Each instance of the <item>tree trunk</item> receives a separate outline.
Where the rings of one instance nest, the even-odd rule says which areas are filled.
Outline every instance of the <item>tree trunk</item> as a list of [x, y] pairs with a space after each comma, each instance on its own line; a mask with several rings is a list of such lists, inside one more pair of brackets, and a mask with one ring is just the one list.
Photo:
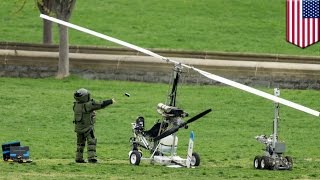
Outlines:
[[61, 25], [59, 25], [59, 58], [58, 71], [57, 78], [61, 79], [65, 77], [69, 76], [69, 51], [68, 32], [68, 27]]
[[43, 44], [52, 44], [53, 41], [51, 40], [53, 39], [52, 34], [52, 22], [47, 20], [43, 19]]
[[[52, 22], [44, 19], [43, 22], [43, 44], [51, 44], [53, 43], [52, 26]], [[42, 14], [48, 15], [53, 14], [52, 10], [54, 1], [50, 0], [36, 0], [37, 5], [39, 10]]]
[[[59, 25], [59, 53], [59, 58], [58, 71], [57, 78], [61, 79], [65, 77], [69, 76], [69, 53], [68, 32], [68, 27], [61, 25]], [[65, 21], [69, 21], [70, 16], [76, 1], [77, 0], [55, 0], [54, 7], [56, 14], [57, 18], [62, 20]]]

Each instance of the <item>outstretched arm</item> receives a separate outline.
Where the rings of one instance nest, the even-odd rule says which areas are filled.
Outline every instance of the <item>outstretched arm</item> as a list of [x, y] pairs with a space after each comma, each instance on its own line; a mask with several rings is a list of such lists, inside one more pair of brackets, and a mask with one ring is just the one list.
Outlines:
[[85, 111], [88, 112], [101, 109], [104, 108], [109, 105], [114, 103], [116, 101], [113, 99], [108, 99], [110, 100], [105, 100], [101, 102], [97, 102], [93, 100], [92, 100], [87, 103], [86, 103], [85, 107]]
[[101, 108], [104, 108], [109, 105], [115, 103], [114, 97], [113, 99], [106, 100], [102, 101]]

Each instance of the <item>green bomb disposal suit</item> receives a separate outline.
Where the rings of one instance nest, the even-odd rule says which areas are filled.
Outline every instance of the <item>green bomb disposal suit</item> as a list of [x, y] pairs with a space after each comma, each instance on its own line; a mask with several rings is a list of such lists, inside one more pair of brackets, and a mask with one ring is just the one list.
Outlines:
[[86, 142], [87, 142], [88, 162], [93, 163], [97, 163], [96, 154], [96, 148], [97, 140], [94, 135], [95, 114], [95, 110], [102, 109], [111, 104], [114, 104], [112, 99], [101, 101], [103, 102], [97, 102], [90, 98], [90, 92], [82, 87], [74, 93], [74, 98], [76, 101], [73, 106], [74, 116], [75, 131], [77, 134], [77, 146], [76, 157], [75, 161], [78, 163], [85, 163], [83, 158], [83, 154]]

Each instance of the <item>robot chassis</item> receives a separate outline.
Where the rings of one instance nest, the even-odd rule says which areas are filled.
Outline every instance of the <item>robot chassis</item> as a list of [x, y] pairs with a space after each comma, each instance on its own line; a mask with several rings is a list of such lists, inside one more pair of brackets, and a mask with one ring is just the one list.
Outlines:
[[[132, 129], [133, 135], [130, 139], [132, 147], [131, 151], [129, 153], [129, 160], [130, 164], [135, 165], [139, 165], [142, 160], [148, 160], [152, 164], [156, 163], [170, 167], [185, 167], [189, 168], [199, 166], [200, 162], [200, 158], [199, 154], [193, 151], [193, 146], [194, 136], [193, 132], [191, 132], [189, 141], [187, 158], [185, 159], [177, 155], [177, 151], [178, 139], [176, 132], [181, 128], [187, 129], [189, 123], [193, 122], [198, 119], [205, 115], [211, 111], [211, 108], [191, 118], [187, 121], [184, 121], [183, 118], [187, 117], [188, 113], [176, 107], [176, 99], [177, 87], [180, 75], [182, 69], [180, 65], [176, 65], [174, 69], [174, 78], [171, 93], [169, 94], [170, 102], [168, 105], [161, 103], [157, 104], [157, 112], [162, 116], [162, 120], [158, 120], [153, 126], [150, 130], [145, 130], [145, 121], [143, 117], [138, 117], [132, 125]], [[143, 157], [142, 149], [150, 151], [151, 157]]]
[[[258, 141], [266, 145], [265, 149], [264, 150], [264, 155], [260, 156], [256, 156], [254, 159], [253, 165], [255, 169], [279, 170], [292, 170], [293, 164], [292, 158], [289, 156], [283, 156], [283, 152], [284, 153], [286, 149], [285, 147], [285, 143], [278, 141], [278, 123], [280, 118], [279, 115], [279, 110], [280, 108], [279, 103], [274, 103], [275, 110], [274, 113], [273, 130], [273, 134], [268, 137], [265, 135], [260, 135], [255, 137], [257, 141]], [[280, 91], [277, 87], [274, 90], [274, 95], [276, 96], [280, 96]]]

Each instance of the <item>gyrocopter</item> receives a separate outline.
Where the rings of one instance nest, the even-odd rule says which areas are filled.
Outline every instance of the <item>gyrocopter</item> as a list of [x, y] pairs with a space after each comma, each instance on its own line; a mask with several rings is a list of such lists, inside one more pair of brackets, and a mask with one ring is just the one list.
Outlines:
[[170, 100], [168, 104], [159, 103], [157, 106], [158, 113], [162, 116], [162, 120], [157, 122], [150, 130], [145, 130], [145, 124], [144, 117], [139, 116], [133, 124], [132, 122], [133, 137], [130, 138], [130, 142], [132, 143], [132, 149], [129, 153], [129, 157], [130, 163], [138, 166], [142, 157], [142, 152], [140, 149], [145, 149], [150, 151], [151, 155], [149, 158], [143, 158], [144, 160], [148, 160], [152, 163], [157, 163], [173, 167], [192, 167], [199, 166], [200, 162], [200, 158], [199, 154], [193, 151], [194, 132], [191, 132], [189, 141], [187, 158], [184, 159], [177, 155], [178, 138], [176, 132], [181, 128], [188, 128], [188, 124], [197, 120], [205, 115], [211, 111], [211, 109], [206, 110], [195, 116], [186, 121], [183, 121], [183, 118], [187, 117], [188, 113], [181, 109], [176, 106], [176, 100], [177, 90], [181, 69], [181, 65], [176, 65], [174, 68], [174, 78], [171, 91], [168, 96]]
[[[193, 155], [188, 152], [189, 159], [179, 161], [172, 158], [161, 158], [157, 157], [165, 153], [169, 153], [168, 157], [174, 157], [177, 143], [177, 139], [175, 134], [180, 128], [187, 127], [187, 124], [191, 123], [205, 115], [211, 111], [211, 108], [193, 117], [186, 121], [182, 120], [187, 116], [187, 113], [181, 109], [175, 107], [175, 89], [173, 88], [170, 95], [171, 99], [169, 104], [158, 104], [158, 111], [161, 115], [163, 117], [161, 122], [156, 124], [149, 130], [144, 130], [144, 121], [143, 117], [138, 118], [132, 125], [132, 128], [134, 135], [131, 139], [132, 149], [129, 154], [131, 164], [138, 164], [138, 160], [141, 156], [138, 147], [143, 147], [151, 152], [151, 159], [159, 158], [159, 161], [166, 161], [171, 162], [173, 161], [182, 166], [190, 167], [197, 164], [199, 162], [189, 163], [192, 158], [195, 160], [197, 155]], [[179, 77], [179, 71], [183, 68], [190, 69], [208, 78], [253, 94], [270, 100], [277, 104], [282, 104], [318, 117], [320, 116], [320, 112], [290, 101], [284, 99], [264, 92], [256, 89], [216, 75], [176, 61], [162, 56], [140, 47], [100, 33], [69, 23], [46, 15], [41, 14], [40, 17], [57, 23], [92, 35], [115, 43], [135, 50], [166, 62], [174, 64], [176, 77]], [[268, 158], [276, 161], [271, 165], [277, 168], [291, 169], [290, 163], [293, 159], [287, 158], [283, 162], [287, 163], [284, 165], [276, 162], [280, 159], [283, 160], [282, 156], [280, 156], [284, 150], [284, 145], [276, 140], [276, 131], [274, 131], [273, 138], [268, 138], [264, 136], [257, 137], [257, 140], [266, 144], [266, 154], [263, 159], [260, 157], [256, 157], [254, 161], [255, 168], [259, 169]], [[173, 87], [177, 85], [174, 81]], [[275, 121], [278, 120], [276, 116]], [[189, 146], [193, 144], [190, 142]]]

